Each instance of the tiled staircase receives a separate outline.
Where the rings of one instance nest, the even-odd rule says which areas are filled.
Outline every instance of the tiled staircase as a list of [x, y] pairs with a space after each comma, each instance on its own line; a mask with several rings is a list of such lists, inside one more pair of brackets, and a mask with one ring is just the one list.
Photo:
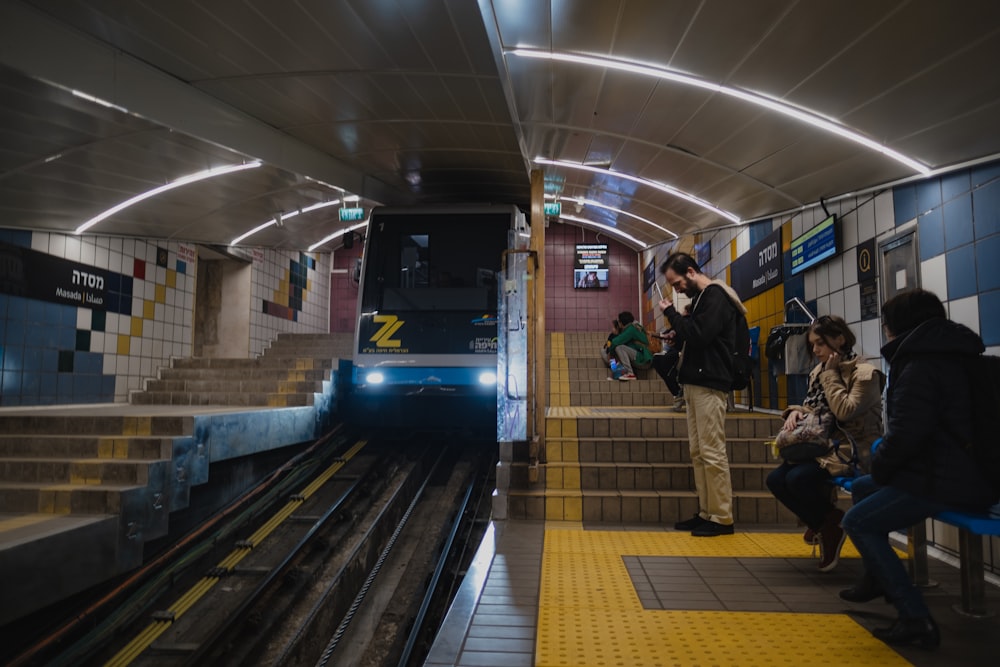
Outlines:
[[[529, 468], [527, 445], [516, 445], [512, 457], [508, 511], [511, 518], [578, 520], [589, 522], [671, 524], [694, 515], [697, 505], [688, 448], [686, 415], [672, 410], [672, 397], [653, 369], [637, 371], [638, 380], [625, 382], [609, 380], [610, 373], [597, 354], [607, 334], [599, 333], [556, 333], [548, 335], [548, 405], [544, 454], [536, 470]], [[795, 524], [796, 518], [775, 500], [764, 483], [767, 473], [777, 465], [765, 443], [781, 426], [779, 416], [738, 409], [728, 413], [726, 428], [737, 524]]]
[[[261, 450], [257, 445], [239, 446], [270, 428], [268, 447], [302, 442], [311, 436], [327, 406], [337, 357], [350, 357], [351, 335], [281, 335], [260, 359], [176, 359], [148, 391], [134, 393], [131, 405], [65, 406], [0, 413], [0, 589], [31, 610], [31, 596], [69, 594], [88, 582], [98, 582], [141, 564], [144, 542], [167, 534], [169, 513], [189, 505], [191, 486], [209, 481], [209, 465], [218, 453], [234, 457]], [[283, 417], [260, 411], [232, 411], [233, 406], [289, 407], [315, 406], [315, 412]], [[16, 574], [32, 563], [48, 571], [48, 582], [34, 582]], [[11, 608], [0, 613], [0, 626], [18, 612]], [[193, 406], [176, 409], [157, 406]], [[216, 422], [213, 413], [224, 415]]]
[[278, 339], [257, 359], [237, 358], [195, 358], [173, 359], [169, 368], [160, 368], [158, 379], [148, 380], [144, 391], [132, 392], [130, 402], [137, 405], [211, 405], [283, 407], [313, 405], [315, 394], [324, 392], [323, 382], [329, 382], [337, 358], [350, 358], [353, 338], [352, 334], [279, 334]]

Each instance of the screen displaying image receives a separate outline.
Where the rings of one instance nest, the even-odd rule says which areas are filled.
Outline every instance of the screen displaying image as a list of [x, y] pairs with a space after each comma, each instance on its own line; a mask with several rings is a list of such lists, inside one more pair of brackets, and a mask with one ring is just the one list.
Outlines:
[[608, 288], [608, 244], [576, 244], [574, 262], [574, 288]]
[[583, 269], [574, 269], [574, 287], [579, 289], [588, 288], [608, 288], [608, 269], [597, 269], [593, 270]]
[[795, 275], [834, 257], [838, 252], [835, 221], [835, 215], [831, 215], [807, 232], [792, 240], [790, 247], [791, 257], [791, 274]]

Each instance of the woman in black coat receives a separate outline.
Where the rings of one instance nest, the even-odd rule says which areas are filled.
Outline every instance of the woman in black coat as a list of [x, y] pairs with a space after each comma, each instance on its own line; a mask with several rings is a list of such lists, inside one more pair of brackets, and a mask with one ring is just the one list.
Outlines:
[[842, 598], [860, 603], [883, 594], [896, 606], [900, 618], [890, 627], [873, 631], [876, 637], [891, 644], [936, 648], [941, 638], [923, 598], [887, 540], [889, 532], [906, 528], [944, 510], [986, 510], [994, 501], [990, 488], [961, 444], [972, 438], [971, 393], [965, 362], [984, 352], [983, 340], [971, 329], [947, 319], [943, 305], [933, 293], [918, 289], [901, 293], [883, 305], [883, 324], [888, 342], [881, 350], [890, 367], [886, 403], [887, 420], [885, 437], [872, 454], [871, 475], [856, 479], [852, 491], [856, 502], [841, 522], [865, 562], [866, 581], [841, 593]]

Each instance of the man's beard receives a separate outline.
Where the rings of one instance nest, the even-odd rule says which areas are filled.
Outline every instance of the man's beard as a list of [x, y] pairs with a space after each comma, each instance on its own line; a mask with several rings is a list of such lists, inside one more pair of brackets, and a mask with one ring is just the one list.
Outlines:
[[685, 287], [681, 290], [687, 297], [691, 298], [695, 298], [699, 294], [701, 290], [693, 283], [688, 282]]

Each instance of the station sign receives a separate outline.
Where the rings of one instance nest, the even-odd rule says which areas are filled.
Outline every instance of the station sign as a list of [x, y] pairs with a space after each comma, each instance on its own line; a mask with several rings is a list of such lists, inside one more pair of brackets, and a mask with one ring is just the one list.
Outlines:
[[339, 209], [339, 220], [342, 222], [355, 222], [364, 220], [365, 214], [363, 207], [350, 207], [348, 208], [343, 208]]
[[557, 217], [561, 215], [561, 202], [544, 202], [544, 215], [553, 217]]

